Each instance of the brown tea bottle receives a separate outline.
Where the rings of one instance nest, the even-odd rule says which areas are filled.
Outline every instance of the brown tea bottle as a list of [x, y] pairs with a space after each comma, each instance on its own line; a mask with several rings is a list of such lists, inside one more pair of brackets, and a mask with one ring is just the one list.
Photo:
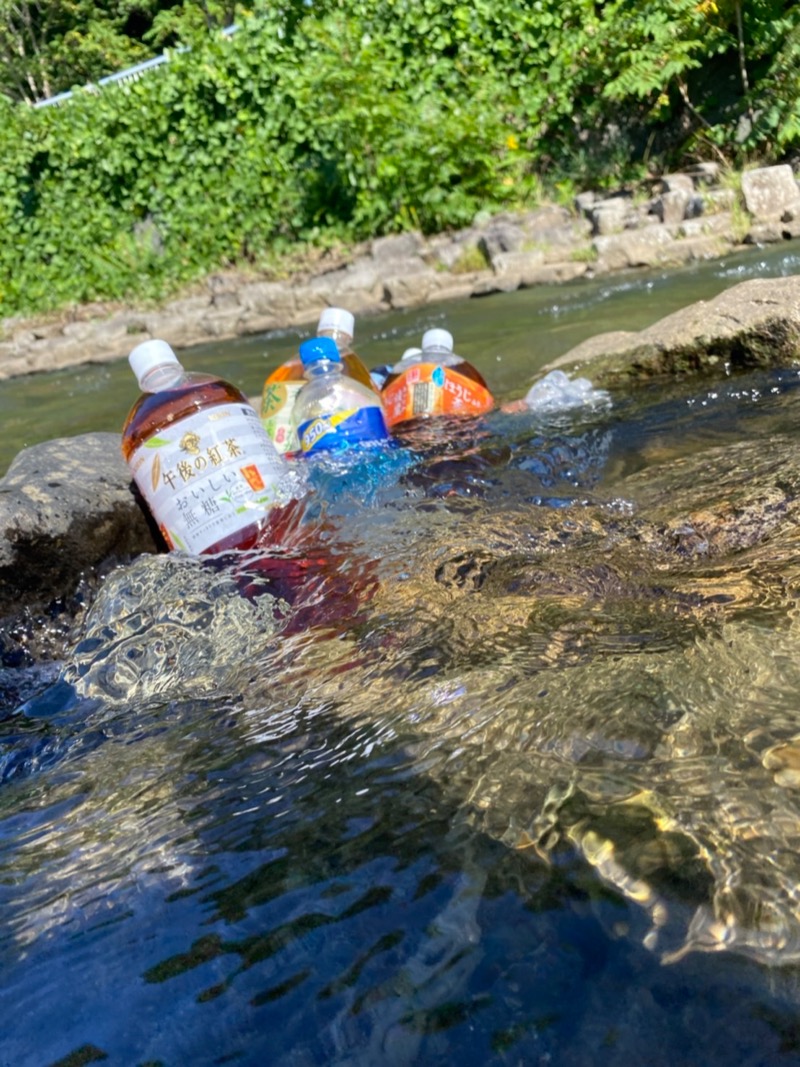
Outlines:
[[185, 371], [171, 347], [163, 340], [149, 340], [135, 347], [128, 357], [142, 392], [126, 419], [122, 433], [122, 452], [134, 479], [169, 548], [199, 555], [253, 547], [263, 538], [275, 506], [291, 500], [291, 476], [286, 461], [277, 452], [252, 405], [236, 387], [211, 374]]

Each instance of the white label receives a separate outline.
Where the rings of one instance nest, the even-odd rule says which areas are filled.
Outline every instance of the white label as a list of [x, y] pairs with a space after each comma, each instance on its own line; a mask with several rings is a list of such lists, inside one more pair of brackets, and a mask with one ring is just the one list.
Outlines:
[[287, 471], [285, 462], [277, 453], [255, 410], [247, 405], [231, 403], [211, 407], [182, 419], [160, 431], [137, 448], [131, 456], [130, 465], [135, 480], [170, 547], [196, 554], [262, 518], [277, 499], [279, 483]]

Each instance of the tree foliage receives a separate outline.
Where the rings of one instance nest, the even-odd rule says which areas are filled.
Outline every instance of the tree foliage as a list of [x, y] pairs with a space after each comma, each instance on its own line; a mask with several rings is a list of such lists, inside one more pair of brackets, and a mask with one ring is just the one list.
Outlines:
[[0, 0], [0, 91], [12, 99], [34, 102], [64, 91], [74, 85], [87, 83], [152, 55], [152, 48], [144, 40], [160, 7], [165, 9], [171, 0], [20, 0]]
[[[35, 109], [0, 96], [0, 225], [6, 239], [0, 247], [0, 307], [7, 315], [92, 299], [159, 296], [219, 265], [257, 263], [299, 244], [350, 241], [411, 228], [429, 232], [469, 224], [478, 211], [534, 204], [545, 189], [610, 185], [713, 153], [732, 162], [779, 159], [797, 145], [800, 128], [800, 4], [776, 0], [668, 0], [658, 5], [639, 0], [383, 0], [284, 0], [281, 6], [244, 7], [227, 0], [165, 4], [154, 0], [53, 0], [39, 15], [84, 11], [70, 81], [80, 69], [89, 80], [114, 55], [138, 58], [148, 40], [191, 44], [137, 81], [77, 91], [61, 106]], [[20, 62], [16, 77], [43, 89], [39, 67]], [[86, 12], [107, 12], [104, 37]], [[226, 39], [217, 30], [233, 16], [239, 31]], [[136, 11], [138, 37], [124, 31]]]

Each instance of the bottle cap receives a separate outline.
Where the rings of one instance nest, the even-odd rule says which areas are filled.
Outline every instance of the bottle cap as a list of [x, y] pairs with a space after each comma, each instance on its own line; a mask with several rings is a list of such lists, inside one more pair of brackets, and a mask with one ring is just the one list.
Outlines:
[[159, 339], [153, 339], [141, 343], [132, 350], [128, 357], [129, 363], [141, 387], [144, 379], [148, 373], [156, 367], [169, 363], [180, 365], [180, 361], [171, 347], [166, 341]]
[[315, 337], [300, 343], [299, 352], [304, 367], [322, 360], [341, 364], [341, 358], [336, 344], [331, 337]]
[[338, 330], [346, 334], [351, 338], [354, 336], [354, 324], [355, 322], [353, 314], [341, 308], [329, 307], [323, 310], [320, 316], [318, 327], [318, 332], [325, 330]]
[[449, 331], [439, 328], [433, 328], [425, 332], [422, 339], [422, 349], [425, 350], [431, 348], [444, 348], [450, 352], [453, 352], [453, 336]]

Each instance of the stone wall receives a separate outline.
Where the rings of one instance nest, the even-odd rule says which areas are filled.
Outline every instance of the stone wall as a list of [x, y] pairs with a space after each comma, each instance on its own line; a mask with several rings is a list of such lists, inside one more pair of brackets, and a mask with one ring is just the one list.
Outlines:
[[741, 195], [721, 184], [717, 166], [708, 163], [657, 180], [650, 190], [604, 197], [591, 192], [579, 194], [572, 210], [551, 205], [523, 214], [479, 218], [468, 229], [427, 238], [416, 232], [380, 238], [340, 255], [329, 255], [285, 281], [232, 272], [215, 274], [184, 296], [151, 310], [88, 305], [69, 314], [35, 321], [5, 319], [0, 328], [0, 379], [85, 363], [122, 359], [136, 343], [151, 337], [165, 337], [175, 348], [256, 334], [285, 326], [313, 324], [324, 306], [343, 306], [360, 316], [543, 284], [551, 284], [643, 267], [678, 266], [694, 260], [714, 259], [738, 247], [800, 237], [800, 187], [788, 164], [752, 170], [742, 174]]

